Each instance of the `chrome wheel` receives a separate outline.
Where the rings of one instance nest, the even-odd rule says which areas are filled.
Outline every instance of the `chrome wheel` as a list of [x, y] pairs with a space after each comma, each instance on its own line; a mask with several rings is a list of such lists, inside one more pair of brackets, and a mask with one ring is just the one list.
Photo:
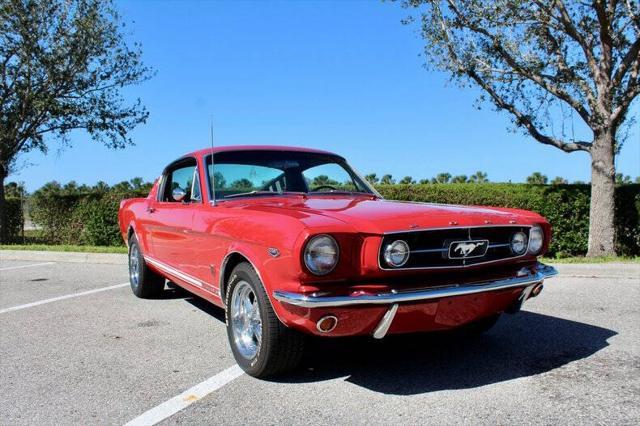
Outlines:
[[139, 251], [137, 244], [132, 244], [129, 255], [129, 265], [130, 283], [135, 290], [139, 285], [140, 270]]
[[240, 354], [247, 359], [253, 359], [258, 353], [260, 348], [262, 337], [262, 325], [259, 307], [256, 295], [248, 282], [241, 280], [235, 286], [232, 294], [230, 308], [230, 324], [232, 329], [234, 344]]

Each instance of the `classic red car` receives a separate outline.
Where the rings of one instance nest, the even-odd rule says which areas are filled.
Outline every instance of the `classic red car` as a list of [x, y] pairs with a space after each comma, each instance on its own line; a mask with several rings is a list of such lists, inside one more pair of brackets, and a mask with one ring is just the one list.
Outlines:
[[491, 328], [502, 312], [517, 312], [526, 299], [539, 295], [543, 280], [557, 271], [536, 261], [548, 247], [551, 231], [548, 221], [536, 213], [513, 209], [446, 205], [385, 200], [338, 155], [323, 151], [288, 147], [242, 146], [205, 149], [184, 156], [167, 166], [147, 197], [122, 201], [118, 218], [122, 234], [128, 245], [131, 288], [137, 297], [156, 297], [164, 288], [166, 279], [226, 310], [227, 333], [235, 359], [246, 372], [259, 378], [295, 368], [303, 353], [306, 334], [328, 337], [370, 335], [379, 340], [388, 334], [452, 329], [463, 326], [479, 332]]

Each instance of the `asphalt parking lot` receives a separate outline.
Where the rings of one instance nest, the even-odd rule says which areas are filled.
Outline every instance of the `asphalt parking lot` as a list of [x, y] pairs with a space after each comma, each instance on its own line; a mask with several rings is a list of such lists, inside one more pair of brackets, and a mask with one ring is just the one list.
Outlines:
[[0, 251], [0, 424], [124, 424], [133, 420], [143, 423], [160, 414], [161, 424], [329, 424], [520, 423], [533, 424], [566, 423], [639, 424], [640, 415], [640, 265], [618, 264], [596, 265], [560, 265], [561, 276], [548, 281], [541, 295], [527, 303], [522, 313], [504, 316], [490, 333], [471, 340], [448, 335], [410, 335], [375, 341], [360, 338], [313, 342], [303, 368], [293, 374], [270, 381], [257, 380], [238, 372], [228, 347], [222, 311], [181, 291], [166, 290], [162, 300], [135, 299], [127, 285], [126, 265], [4, 260]]

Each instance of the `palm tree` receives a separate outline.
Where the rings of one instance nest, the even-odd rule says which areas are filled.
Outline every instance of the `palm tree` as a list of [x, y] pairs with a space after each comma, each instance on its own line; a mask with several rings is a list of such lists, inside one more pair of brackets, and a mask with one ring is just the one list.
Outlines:
[[451, 174], [446, 172], [443, 172], [436, 175], [436, 177], [432, 179], [432, 183], [447, 183], [449, 182], [451, 178]]
[[312, 184], [313, 187], [328, 186], [338, 186], [339, 184], [340, 183], [330, 178], [326, 175], [318, 175], [313, 179]]
[[474, 183], [485, 183], [489, 182], [487, 173], [485, 173], [481, 171], [477, 171], [475, 174], [471, 175], [468, 181]]
[[94, 187], [92, 188], [93, 192], [100, 193], [105, 193], [109, 191], [110, 187], [106, 182], [102, 181], [98, 181]]
[[559, 176], [558, 176], [551, 180], [551, 185], [563, 185], [568, 184], [568, 181], [565, 179]]
[[245, 178], [240, 179], [232, 182], [231, 187], [234, 190], [251, 190], [253, 187], [253, 183], [249, 180]]
[[631, 184], [632, 182], [632, 180], [630, 176], [628, 175], [624, 175], [621, 173], [616, 173], [615, 178], [616, 184], [621, 185]]
[[384, 185], [393, 185], [395, 184], [395, 180], [393, 178], [391, 174], [385, 174], [381, 179], [380, 183]]
[[376, 174], [377, 173], [373, 173], [365, 176], [365, 179], [370, 183], [374, 185], [379, 183], [379, 179]]
[[406, 176], [398, 183], [403, 184], [414, 184], [416, 183], [411, 176]]
[[452, 183], [466, 183], [468, 179], [466, 175], [457, 175], [452, 178]]
[[528, 184], [546, 185], [548, 182], [548, 177], [539, 172], [535, 172], [526, 178], [526, 180]]
[[125, 192], [129, 192], [133, 188], [132, 184], [128, 181], [123, 181], [113, 185], [112, 190], [119, 193]]
[[132, 187], [137, 190], [142, 188], [145, 183], [144, 182], [143, 178], [139, 177], [134, 177], [129, 181]]

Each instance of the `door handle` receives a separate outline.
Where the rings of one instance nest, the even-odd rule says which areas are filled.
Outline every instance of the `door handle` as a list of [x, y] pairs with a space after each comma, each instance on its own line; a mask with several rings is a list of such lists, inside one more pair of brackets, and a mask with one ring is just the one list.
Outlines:
[[151, 206], [147, 207], [146, 211], [149, 213], [153, 213], [157, 210], [153, 207], [149, 207]]

